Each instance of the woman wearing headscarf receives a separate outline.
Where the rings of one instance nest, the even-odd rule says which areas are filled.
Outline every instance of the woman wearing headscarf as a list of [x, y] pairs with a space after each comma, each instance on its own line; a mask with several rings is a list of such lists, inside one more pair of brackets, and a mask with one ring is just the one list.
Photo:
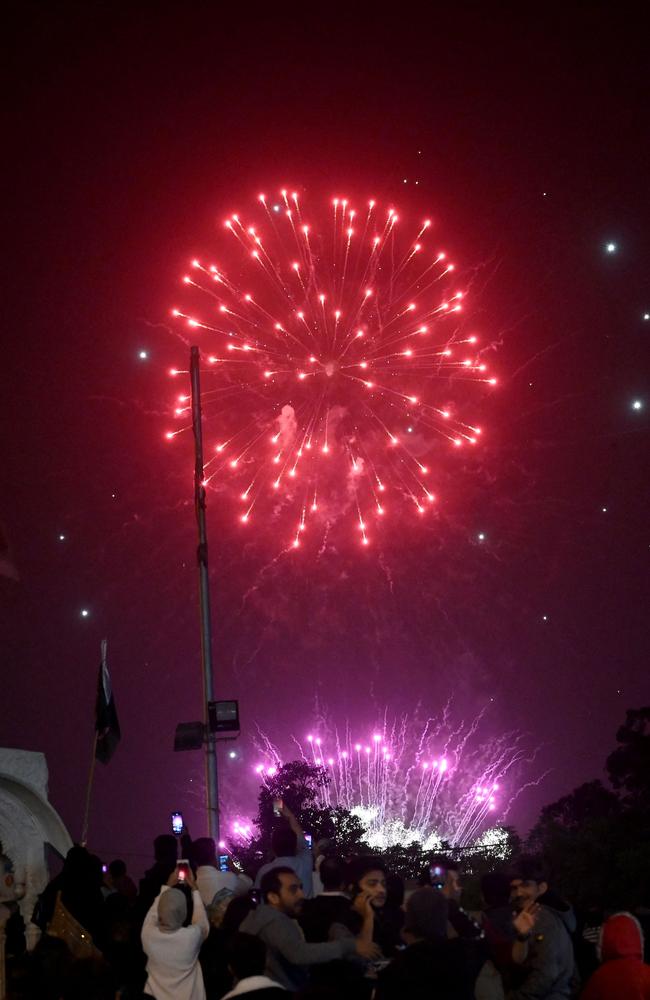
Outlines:
[[187, 897], [179, 887], [179, 871], [177, 866], [151, 907], [145, 919], [142, 930], [142, 944], [147, 957], [147, 981], [143, 992], [160, 1000], [207, 1000], [202, 974], [198, 959], [200, 949], [209, 932], [207, 916], [191, 870], [186, 870], [184, 882], [191, 890], [193, 910], [192, 921], [188, 926], [183, 926], [187, 916]]

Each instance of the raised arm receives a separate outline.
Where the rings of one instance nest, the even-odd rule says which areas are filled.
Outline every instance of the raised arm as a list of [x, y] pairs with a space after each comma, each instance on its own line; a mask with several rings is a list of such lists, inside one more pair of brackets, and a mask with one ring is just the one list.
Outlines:
[[203, 902], [191, 869], [186, 876], [186, 882], [192, 891], [193, 911], [191, 925], [196, 927], [200, 930], [202, 939], [207, 939], [210, 928], [209, 923]]
[[297, 818], [290, 808], [283, 802], [280, 812], [287, 820], [291, 829], [296, 835], [298, 839], [298, 845], [300, 850], [307, 849], [304, 832]]

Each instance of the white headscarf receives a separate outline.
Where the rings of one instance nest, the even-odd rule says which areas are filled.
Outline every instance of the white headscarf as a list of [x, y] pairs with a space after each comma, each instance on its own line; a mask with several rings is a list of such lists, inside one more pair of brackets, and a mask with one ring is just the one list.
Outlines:
[[158, 918], [160, 931], [171, 933], [180, 929], [187, 916], [187, 903], [186, 898], [183, 892], [175, 888], [171, 888], [161, 894], [158, 903]]

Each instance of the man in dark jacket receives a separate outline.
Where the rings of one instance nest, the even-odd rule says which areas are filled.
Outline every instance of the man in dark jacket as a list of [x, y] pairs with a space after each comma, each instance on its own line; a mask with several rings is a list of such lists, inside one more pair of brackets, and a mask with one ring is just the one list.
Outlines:
[[152, 904], [176, 867], [178, 856], [178, 845], [177, 838], [170, 834], [162, 834], [154, 839], [154, 850], [155, 862], [153, 866], [146, 871], [139, 884], [138, 913], [141, 922], [143, 921]]
[[[346, 866], [343, 860], [337, 857], [324, 857], [320, 866], [320, 877], [323, 890], [315, 898], [305, 900], [299, 916], [299, 921], [308, 942], [324, 942], [348, 937], [353, 938], [360, 933], [363, 923], [363, 914], [369, 894], [359, 894], [353, 904], [346, 891]], [[317, 985], [326, 995], [328, 991], [339, 1000], [361, 1000], [371, 994], [374, 980], [366, 976], [367, 964], [360, 959], [353, 961], [343, 959], [314, 967], [311, 973], [311, 986]]]
[[472, 1000], [477, 969], [474, 963], [468, 961], [467, 942], [460, 938], [448, 939], [447, 930], [449, 904], [442, 892], [432, 887], [422, 887], [411, 894], [406, 903], [405, 921], [402, 936], [407, 946], [379, 975], [375, 996], [377, 1000], [427, 1000], [435, 996], [436, 1000]]
[[[260, 937], [267, 947], [266, 974], [289, 990], [297, 991], [305, 987], [308, 980], [309, 966], [356, 955], [369, 959], [377, 959], [379, 952], [364, 929], [358, 938], [345, 938], [324, 943], [307, 943], [296, 920], [304, 898], [301, 882], [293, 869], [287, 866], [281, 866], [266, 872], [262, 879], [260, 888], [264, 902], [246, 916], [240, 927], [241, 932]], [[369, 931], [371, 936], [372, 924], [370, 915]]]
[[[537, 912], [534, 930], [528, 941], [528, 953], [514, 988], [508, 995], [510, 1000], [565, 1000], [573, 995], [574, 973], [575, 964], [571, 939], [563, 916], [553, 908], [542, 904]], [[548, 891], [548, 878], [540, 860], [531, 856], [522, 856], [512, 872], [511, 881], [511, 900], [516, 911], [520, 911], [540, 901]]]
[[352, 910], [350, 898], [345, 891], [345, 866], [343, 861], [336, 857], [323, 858], [320, 868], [320, 875], [323, 891], [313, 898], [305, 900], [300, 912], [299, 921], [308, 942], [324, 942], [330, 940], [330, 928], [335, 924], [343, 924], [356, 934], [360, 930], [361, 918]]

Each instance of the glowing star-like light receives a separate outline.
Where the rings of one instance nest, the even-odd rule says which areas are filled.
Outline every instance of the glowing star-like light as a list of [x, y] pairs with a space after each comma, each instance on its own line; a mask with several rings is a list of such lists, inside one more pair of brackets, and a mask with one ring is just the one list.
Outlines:
[[638, 399], [635, 399], [632, 403], [631, 405], [633, 410], [638, 411], [639, 411], [643, 408], [643, 404], [642, 400]]
[[613, 242], [609, 242], [605, 245], [605, 249], [608, 254], [612, 254], [616, 252], [617, 248], [617, 244]]
[[138, 356], [140, 360], [147, 360], [149, 356], [148, 352], [145, 350], [141, 350], [138, 352]]
[[486, 537], [485, 533], [481, 532], [477, 535], [478, 540], [482, 542], [483, 541], [487, 538]]
[[236, 751], [230, 751], [228, 755], [230, 759], [236, 759], [237, 756]]
[[80, 611], [80, 617], [85, 618], [89, 617], [90, 613], [88, 609], [85, 608]]
[[58, 538], [61, 542], [66, 540], [66, 538], [65, 534], [59, 534]]
[[650, 312], [645, 312], [642, 317], [644, 321], [650, 321]]

